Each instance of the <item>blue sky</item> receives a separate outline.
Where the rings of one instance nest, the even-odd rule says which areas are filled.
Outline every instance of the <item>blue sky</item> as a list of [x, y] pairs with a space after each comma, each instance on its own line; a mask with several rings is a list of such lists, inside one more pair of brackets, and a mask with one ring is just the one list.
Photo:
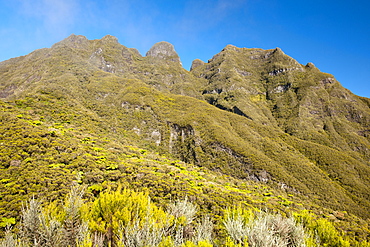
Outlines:
[[13, 0], [0, 0], [0, 61], [27, 54], [36, 49], [48, 47], [74, 33], [86, 36], [89, 39], [99, 39], [108, 34], [116, 36], [121, 44], [138, 49], [143, 56], [155, 42], [168, 41], [174, 45], [185, 68], [189, 70], [192, 60], [197, 58], [206, 61], [219, 52], [229, 43], [239, 47], [271, 49], [277, 47], [303, 64], [313, 62], [321, 71], [333, 74], [343, 85], [357, 95], [370, 97], [370, 1], [366, 0], [341, 1], [321, 0], [294, 1], [286, 0], [172, 0], [151, 1], [147, 0]]

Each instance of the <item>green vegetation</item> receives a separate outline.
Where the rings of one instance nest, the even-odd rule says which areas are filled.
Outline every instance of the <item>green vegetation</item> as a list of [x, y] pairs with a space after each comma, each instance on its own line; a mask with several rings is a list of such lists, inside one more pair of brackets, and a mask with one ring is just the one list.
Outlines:
[[[304, 229], [304, 244], [310, 245], [330, 243], [337, 246], [355, 245], [369, 239], [370, 178], [369, 99], [358, 97], [342, 87], [332, 76], [321, 72], [312, 65], [302, 66], [278, 49], [269, 50], [238, 48], [229, 45], [207, 63], [199, 63], [190, 72], [183, 69], [177, 61], [155, 57], [143, 57], [134, 49], [124, 47], [112, 36], [90, 41], [81, 36], [72, 36], [48, 49], [42, 49], [25, 56], [0, 63], [0, 178], [0, 219], [1, 235], [10, 241], [15, 239], [13, 233], [5, 234], [7, 225], [13, 225], [19, 240], [23, 222], [22, 204], [28, 202], [29, 208], [33, 197], [43, 199], [32, 206], [39, 211], [48, 210], [47, 216], [37, 216], [42, 234], [52, 234], [45, 226], [53, 226], [59, 242], [68, 224], [77, 224], [86, 234], [75, 243], [88, 246], [91, 241], [100, 241], [135, 246], [129, 239], [145, 235], [142, 245], [155, 245], [144, 239], [156, 239], [158, 246], [182, 245], [187, 246], [244, 246], [261, 233], [254, 229], [265, 222], [282, 222], [298, 232]], [[226, 210], [240, 204], [244, 211], [241, 226], [242, 232], [236, 237], [225, 230]], [[71, 183], [78, 183], [85, 188], [80, 214], [65, 200]], [[196, 207], [197, 214], [190, 223], [170, 210], [170, 203], [187, 201]], [[198, 234], [178, 242], [181, 233], [191, 229]], [[166, 226], [171, 228], [172, 234], [153, 235], [159, 228], [165, 232]], [[211, 238], [202, 227], [209, 226], [213, 225]], [[274, 224], [267, 223], [265, 229], [276, 231]], [[119, 205], [111, 205], [110, 197], [120, 201]], [[299, 225], [292, 221], [293, 214]]]
[[208, 216], [200, 217], [197, 212], [198, 206], [187, 199], [172, 202], [164, 209], [154, 204], [147, 193], [137, 192], [119, 187], [115, 190], [109, 188], [99, 194], [96, 198], [86, 201], [83, 196], [83, 187], [74, 185], [67, 196], [63, 205], [50, 204], [42, 207], [40, 201], [33, 198], [23, 207], [21, 221], [19, 225], [19, 232], [17, 236], [8, 229], [0, 244], [2, 246], [136, 246], [241, 246], [351, 246], [370, 246], [366, 241], [360, 242], [345, 240], [342, 233], [336, 229], [327, 219], [315, 219], [314, 215], [304, 211], [297, 213], [293, 216], [285, 217], [281, 215], [257, 211], [240, 206], [222, 210], [224, 217], [217, 220], [213, 219]]

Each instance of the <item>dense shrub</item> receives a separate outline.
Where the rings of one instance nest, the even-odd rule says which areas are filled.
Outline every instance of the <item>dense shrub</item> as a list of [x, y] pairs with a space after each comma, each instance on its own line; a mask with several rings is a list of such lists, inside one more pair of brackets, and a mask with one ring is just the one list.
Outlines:
[[[226, 209], [223, 220], [212, 219], [208, 216], [201, 217], [198, 213], [197, 206], [186, 198], [172, 202], [165, 210], [155, 205], [146, 193], [137, 192], [119, 187], [115, 190], [111, 189], [101, 192], [97, 198], [90, 202], [83, 200], [84, 189], [81, 185], [74, 185], [67, 196], [64, 205], [58, 206], [51, 204], [43, 207], [40, 200], [33, 198], [23, 207], [18, 234], [13, 234], [8, 227], [4, 238], [0, 242], [0, 246], [51, 246], [55, 247], [74, 246], [85, 247], [90, 246], [122, 246], [131, 247], [157, 246], [208, 247], [215, 246], [292, 247], [315, 246], [350, 246], [350, 242], [344, 239], [339, 231], [328, 221], [324, 219], [315, 219], [315, 216], [305, 211], [296, 214], [292, 217], [284, 217], [280, 214], [268, 213], [245, 208], [241, 206]], [[215, 224], [224, 229], [226, 234], [215, 231]], [[368, 246], [367, 242], [351, 242], [360, 246]]]

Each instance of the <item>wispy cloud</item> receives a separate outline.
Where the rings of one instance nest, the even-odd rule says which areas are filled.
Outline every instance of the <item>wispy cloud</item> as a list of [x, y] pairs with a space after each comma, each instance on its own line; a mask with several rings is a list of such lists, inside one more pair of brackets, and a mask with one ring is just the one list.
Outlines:
[[198, 37], [201, 33], [210, 31], [210, 29], [214, 29], [218, 27], [222, 22], [227, 22], [226, 19], [230, 17], [236, 11], [241, 11], [244, 7], [245, 9], [248, 1], [242, 0], [236, 0], [232, 1], [226, 0], [221, 0], [213, 1], [207, 0], [205, 1], [188, 1], [182, 14], [179, 18], [177, 22], [177, 26], [182, 30], [184, 36], [190, 38], [191, 36]]
[[77, 0], [23, 0], [19, 2], [19, 14], [27, 20], [34, 21], [38, 23], [35, 27], [35, 31], [41, 32], [45, 32], [44, 35], [47, 33], [49, 35], [56, 36], [57, 38], [64, 37], [68, 35], [74, 24], [80, 8]]

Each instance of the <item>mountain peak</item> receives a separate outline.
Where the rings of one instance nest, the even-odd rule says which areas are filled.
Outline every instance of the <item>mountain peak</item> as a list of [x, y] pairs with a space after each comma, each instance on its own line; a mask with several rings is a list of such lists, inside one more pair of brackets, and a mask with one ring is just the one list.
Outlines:
[[157, 58], [164, 59], [180, 63], [181, 64], [180, 58], [175, 50], [173, 45], [167, 42], [163, 41], [155, 44], [154, 44], [146, 54], [147, 57], [155, 57]]
[[282, 51], [282, 49], [278, 47], [274, 49], [274, 53], [286, 54]]
[[101, 40], [101, 41], [106, 42], [118, 43], [118, 38], [114, 36], [110, 35], [108, 35], [104, 36]]
[[308, 62], [310, 63], [307, 63], [305, 67], [308, 68], [316, 68], [316, 67], [312, 62]]
[[[21, 210], [20, 201], [40, 192], [47, 200], [60, 200], [68, 185], [67, 181], [76, 181], [75, 174], [79, 174], [78, 182], [89, 188], [91, 195], [103, 194], [107, 183], [116, 186], [120, 183], [144, 189], [149, 185], [158, 203], [165, 203], [176, 197], [190, 196], [200, 202], [202, 212], [222, 217], [222, 207], [248, 202], [247, 207], [262, 207], [286, 214], [306, 209], [333, 221], [352, 235], [368, 237], [370, 211], [370, 99], [359, 97], [342, 87], [333, 75], [321, 72], [311, 63], [304, 66], [279, 49], [240, 48], [228, 45], [207, 63], [197, 59], [193, 61], [190, 72], [183, 68], [173, 45], [167, 42], [156, 42], [143, 58], [137, 50], [119, 44], [117, 38], [110, 35], [94, 40], [87, 40], [84, 36], [72, 35], [50, 48], [41, 49], [24, 56], [0, 63], [0, 198], [7, 198], [0, 201], [0, 225]], [[0, 229], [0, 244], [4, 232]]]
[[69, 46], [75, 48], [83, 46], [87, 44], [88, 43], [88, 39], [84, 36], [83, 35], [79, 35], [71, 34], [70, 36], [61, 41], [57, 43], [52, 46], [54, 48], [60, 46]]
[[195, 59], [192, 63], [190, 70], [191, 71], [197, 67], [198, 67], [204, 64], [204, 62], [203, 61], [199, 59]]
[[223, 51], [228, 50], [234, 50], [238, 48], [239, 47], [233, 46], [235, 45], [228, 44], [223, 50]]

